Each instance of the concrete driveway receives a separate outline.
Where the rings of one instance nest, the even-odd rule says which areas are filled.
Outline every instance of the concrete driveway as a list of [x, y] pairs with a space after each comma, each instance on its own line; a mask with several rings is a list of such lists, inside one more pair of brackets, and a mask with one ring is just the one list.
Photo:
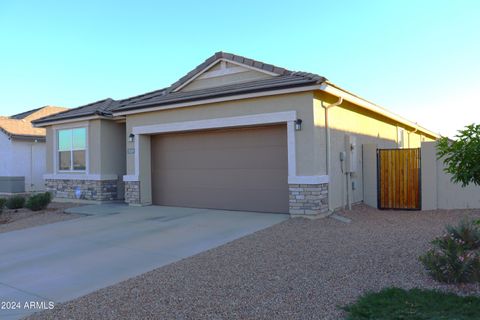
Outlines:
[[[118, 205], [109, 205], [80, 207], [81, 212], [93, 215], [73, 220], [0, 234], [0, 304], [0, 319], [16, 319], [49, 306], [49, 302], [64, 302], [157, 268], [215, 247], [288, 219], [288, 215], [199, 209], [150, 206], [146, 207], [132, 207]], [[18, 302], [15, 309], [3, 302]], [[31, 301], [37, 305], [30, 305]]]

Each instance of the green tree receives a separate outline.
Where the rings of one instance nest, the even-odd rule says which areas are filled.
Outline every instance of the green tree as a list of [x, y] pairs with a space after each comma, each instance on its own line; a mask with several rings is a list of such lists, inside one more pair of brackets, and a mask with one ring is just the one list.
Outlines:
[[440, 138], [438, 142], [437, 155], [439, 159], [442, 158], [445, 165], [444, 171], [452, 175], [452, 181], [456, 183], [461, 183], [463, 187], [464, 187], [471, 183], [476, 185], [480, 185], [480, 124], [472, 124], [467, 126], [463, 130], [459, 130], [454, 140], [449, 139], [445, 137]]

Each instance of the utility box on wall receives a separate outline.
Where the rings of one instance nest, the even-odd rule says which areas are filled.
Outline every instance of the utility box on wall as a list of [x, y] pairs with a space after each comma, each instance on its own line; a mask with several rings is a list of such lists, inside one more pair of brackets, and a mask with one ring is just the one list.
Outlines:
[[0, 193], [5, 193], [9, 194], [14, 193], [21, 193], [25, 192], [25, 177], [21, 176], [4, 176], [0, 177]]
[[351, 173], [356, 172], [357, 155], [356, 144], [356, 139], [354, 136], [350, 135], [345, 135], [345, 152], [346, 150], [345, 159], [345, 166], [346, 172], [350, 172]]

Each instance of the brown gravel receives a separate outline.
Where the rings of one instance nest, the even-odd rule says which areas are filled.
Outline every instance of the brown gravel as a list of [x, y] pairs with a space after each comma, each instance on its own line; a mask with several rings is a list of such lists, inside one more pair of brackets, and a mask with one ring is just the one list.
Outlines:
[[57, 305], [54, 310], [33, 315], [27, 319], [252, 319], [342, 319], [342, 312], [336, 307], [353, 301], [364, 292], [381, 289], [388, 286], [434, 288], [462, 293], [480, 294], [480, 286], [476, 285], [461, 288], [437, 284], [426, 275], [417, 258], [426, 250], [431, 239], [442, 233], [445, 224], [454, 224], [466, 215], [480, 218], [480, 214], [470, 211], [404, 212], [398, 211], [379, 211], [359, 205], [351, 212], [342, 214], [353, 220], [348, 224], [330, 218], [318, 220], [292, 219], [225, 245], [92, 293], [64, 304]]
[[24, 208], [16, 210], [4, 209], [2, 213], [0, 213], [0, 233], [12, 231], [27, 228], [51, 223], [59, 221], [68, 220], [80, 217], [80, 215], [63, 213], [65, 209], [79, 205], [72, 203], [64, 203], [52, 202], [46, 210], [37, 211], [35, 212]]

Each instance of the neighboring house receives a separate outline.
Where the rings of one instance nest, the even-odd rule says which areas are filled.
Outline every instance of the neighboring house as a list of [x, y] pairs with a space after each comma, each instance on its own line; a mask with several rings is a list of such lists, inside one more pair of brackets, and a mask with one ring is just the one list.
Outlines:
[[419, 147], [421, 142], [437, 139], [436, 134], [334, 85], [321, 76], [304, 72], [296, 72], [232, 54], [218, 52], [169, 87], [123, 100], [106, 99], [35, 121], [35, 126], [47, 128], [47, 186], [59, 197], [106, 201], [121, 199], [132, 205], [160, 205], [303, 214], [317, 214], [363, 200], [362, 144], [375, 143], [382, 147]]
[[23, 177], [25, 186], [22, 191], [37, 191], [44, 190], [45, 186], [43, 176], [46, 172], [46, 158], [45, 135], [45, 129], [32, 127], [31, 121], [63, 111], [68, 109], [52, 106], [46, 106], [8, 117], [0, 117], [0, 176], [2, 181], [0, 184], [0, 192], [8, 192], [13, 178]]

